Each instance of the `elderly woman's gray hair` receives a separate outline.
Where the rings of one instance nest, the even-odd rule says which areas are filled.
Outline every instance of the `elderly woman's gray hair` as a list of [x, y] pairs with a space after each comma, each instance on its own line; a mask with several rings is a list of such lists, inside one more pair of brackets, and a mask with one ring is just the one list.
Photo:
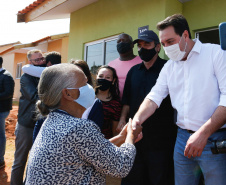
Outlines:
[[59, 65], [54, 65], [46, 68], [42, 73], [38, 86], [38, 90], [39, 100], [36, 105], [42, 115], [44, 116], [48, 115], [50, 111], [56, 109], [60, 106], [60, 102], [62, 95], [62, 90], [66, 88], [74, 87], [77, 81], [75, 74], [76, 71], [81, 71], [78, 67], [72, 64], [57, 64]]

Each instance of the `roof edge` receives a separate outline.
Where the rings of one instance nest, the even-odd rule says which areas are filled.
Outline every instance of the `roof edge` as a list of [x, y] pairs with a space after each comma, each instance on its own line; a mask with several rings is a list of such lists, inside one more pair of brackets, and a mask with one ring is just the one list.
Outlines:
[[0, 52], [0, 55], [2, 55], [16, 49], [19, 49], [29, 47], [34, 47], [38, 45], [38, 43], [39, 43], [50, 40], [55, 40], [60, 39], [66, 37], [70, 36], [69, 35], [69, 33], [61, 33], [63, 34], [59, 34], [45, 37], [30, 43], [22, 44], [15, 44], [11, 47], [6, 49], [7, 50], [2, 50], [4, 51]]

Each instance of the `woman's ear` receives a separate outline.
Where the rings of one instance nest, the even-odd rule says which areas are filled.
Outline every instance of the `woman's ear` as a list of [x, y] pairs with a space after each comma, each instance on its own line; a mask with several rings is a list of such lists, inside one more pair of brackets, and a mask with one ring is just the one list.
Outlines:
[[62, 93], [63, 98], [69, 101], [75, 100], [74, 99], [71, 94], [71, 93], [68, 89], [64, 89], [63, 88]]

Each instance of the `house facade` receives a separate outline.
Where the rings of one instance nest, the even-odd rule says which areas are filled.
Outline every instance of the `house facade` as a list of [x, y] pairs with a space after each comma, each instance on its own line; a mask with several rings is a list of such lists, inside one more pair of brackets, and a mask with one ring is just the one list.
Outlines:
[[27, 52], [32, 49], [39, 49], [44, 53], [50, 51], [56, 51], [62, 54], [62, 62], [67, 62], [68, 58], [68, 42], [69, 40], [68, 33], [65, 34], [63, 34], [51, 36], [46, 37], [34, 42], [26, 44], [22, 44], [18, 43], [1, 46], [0, 47], [0, 54], [3, 58], [3, 67], [9, 71], [12, 75], [14, 79], [15, 83], [14, 98], [15, 101], [18, 101], [20, 96], [20, 78], [23, 73], [21, 69], [22, 69], [22, 66], [28, 64], [27, 56]]
[[[52, 0], [48, 1], [42, 0], [37, 4], [33, 4], [18, 13], [18, 20], [24, 22], [70, 17], [70, 27], [68, 53], [68, 58], [73, 58], [84, 59], [88, 64], [91, 69], [107, 63], [118, 57], [116, 45], [117, 36], [122, 33], [129, 33], [135, 40], [138, 35], [138, 29], [147, 28], [154, 31], [158, 34], [156, 27], [156, 24], [170, 15], [177, 13], [183, 14], [187, 19], [190, 26], [190, 30], [193, 38], [198, 38], [203, 42], [219, 43], [219, 38], [218, 27], [220, 23], [226, 21], [226, 16], [225, 12], [226, 2], [225, 0], [138, 0], [75, 0]], [[167, 58], [166, 57], [162, 48], [160, 55], [162, 57]], [[136, 54], [137, 52], [137, 47], [133, 47]]]

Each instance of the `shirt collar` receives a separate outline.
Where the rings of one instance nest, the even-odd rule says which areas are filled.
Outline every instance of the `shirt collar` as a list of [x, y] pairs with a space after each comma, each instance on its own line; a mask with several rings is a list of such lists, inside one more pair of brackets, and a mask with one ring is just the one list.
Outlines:
[[194, 52], [199, 54], [201, 51], [202, 43], [197, 39], [193, 39], [193, 40], [195, 43], [192, 49], [189, 53], [187, 57], [188, 60], [192, 54], [193, 52], [194, 54]]
[[157, 65], [159, 58], [160, 60], [159, 55], [155, 62], [152, 66], [153, 67], [151, 67], [148, 69], [145, 67], [144, 62], [144, 61], [141, 62], [139, 67], [137, 68], [139, 69], [141, 69], [139, 70], [143, 69], [149, 70], [155, 68], [156, 64], [157, 66], [158, 64]]
[[0, 68], [0, 72], [4, 70], [3, 68]]
[[201, 49], [202, 43], [197, 39], [192, 40], [195, 42], [195, 43], [191, 51], [191, 52], [195, 52], [200, 53], [201, 51]]
[[146, 68], [144, 64], [144, 62], [143, 60], [140, 64], [139, 68], [137, 69], [141, 69]]

